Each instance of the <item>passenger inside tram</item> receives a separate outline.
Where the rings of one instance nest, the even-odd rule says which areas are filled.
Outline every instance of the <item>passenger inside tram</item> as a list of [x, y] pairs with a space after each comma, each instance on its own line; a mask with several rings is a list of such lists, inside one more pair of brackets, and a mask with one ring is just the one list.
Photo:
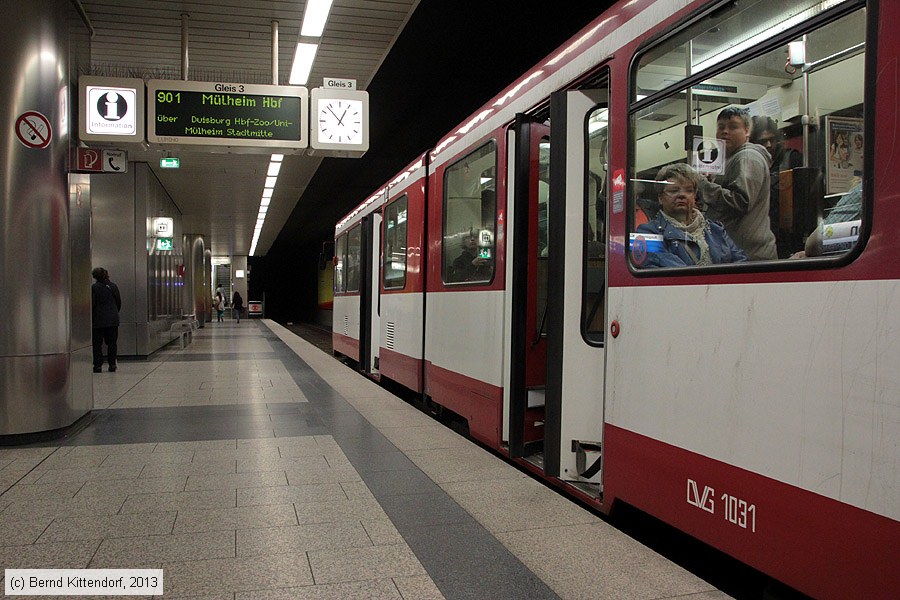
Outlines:
[[661, 210], [653, 220], [637, 227], [637, 233], [645, 234], [646, 246], [646, 256], [643, 267], [657, 267], [697, 266], [747, 261], [747, 257], [744, 251], [736, 245], [722, 225], [716, 221], [708, 220], [697, 207], [696, 198], [702, 179], [696, 171], [684, 162], [664, 166], [657, 174], [656, 181], [661, 182], [658, 196]]
[[480, 248], [478, 231], [472, 226], [469, 231], [463, 234], [460, 241], [461, 245], [461, 252], [454, 260], [450, 268], [449, 282], [481, 281], [490, 278], [492, 259]]
[[[859, 184], [854, 195], [861, 199], [865, 190], [854, 177], [865, 179], [863, 165], [865, 134], [866, 8], [861, 7], [823, 25], [810, 20], [789, 43], [776, 40], [774, 23], [793, 23], [797, 18], [780, 3], [754, 3], [733, 6], [715, 17], [714, 28], [708, 21], [686, 28], [649, 49], [637, 58], [631, 122], [634, 168], [628, 188], [631, 215], [629, 234], [632, 264], [636, 269], [648, 266], [634, 250], [639, 228], [652, 204], [654, 177], [660, 167], [682, 161], [719, 185], [701, 182], [700, 196], [695, 199], [708, 220], [723, 222], [733, 241], [745, 251], [750, 260], [773, 260], [801, 257], [834, 257], [852, 250], [868, 217], [861, 208], [850, 226], [854, 234], [830, 252], [805, 251], [809, 238], [822, 232], [832, 206], [844, 201], [844, 196]], [[731, 163], [749, 147], [764, 148], [770, 167], [744, 172], [742, 181], [734, 176]], [[752, 47], [759, 49], [738, 62], [725, 60], [736, 55], [735, 47]], [[741, 137], [749, 137], [746, 144], [736, 145]], [[742, 205], [747, 209], [742, 217], [737, 214]], [[701, 80], [691, 78], [707, 72]], [[762, 202], [763, 189], [769, 198]], [[759, 197], [751, 195], [758, 186]]]

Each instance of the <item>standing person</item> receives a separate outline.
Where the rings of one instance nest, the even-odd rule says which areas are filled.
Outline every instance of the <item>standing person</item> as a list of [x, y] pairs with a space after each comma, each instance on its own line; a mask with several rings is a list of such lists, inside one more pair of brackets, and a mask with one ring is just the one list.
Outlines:
[[224, 298], [221, 292], [217, 290], [214, 305], [217, 312], [217, 322], [223, 322], [224, 308]]
[[119, 311], [121, 307], [121, 298], [119, 290], [115, 283], [110, 281], [108, 272], [102, 266], [92, 269], [92, 276], [96, 280], [91, 289], [92, 301], [92, 332], [93, 354], [93, 372], [98, 373], [102, 371], [103, 358], [102, 345], [105, 341], [107, 347], [108, 363], [110, 372], [115, 372], [117, 368], [117, 337], [119, 322]]
[[771, 158], [765, 148], [749, 141], [750, 133], [750, 118], [746, 108], [729, 107], [721, 111], [717, 117], [717, 138], [723, 140], [726, 146], [726, 163], [724, 175], [718, 176], [711, 181], [703, 181], [700, 190], [703, 199], [708, 205], [707, 218], [722, 222], [734, 242], [745, 251], [750, 260], [777, 260], [775, 237], [770, 226], [769, 212], [770, 192], [769, 170]]
[[239, 292], [235, 291], [233, 296], [232, 303], [232, 309], [236, 319], [239, 324], [241, 315], [243, 308], [243, 300]]
[[789, 257], [798, 240], [793, 239], [794, 235], [788, 232], [782, 232], [779, 225], [780, 209], [780, 172], [793, 169], [802, 166], [802, 154], [796, 150], [785, 147], [776, 123], [771, 117], [763, 116], [753, 116], [750, 141], [764, 147], [769, 153], [772, 161], [770, 168], [770, 226], [776, 237], [776, 248], [780, 257], [784, 258]]

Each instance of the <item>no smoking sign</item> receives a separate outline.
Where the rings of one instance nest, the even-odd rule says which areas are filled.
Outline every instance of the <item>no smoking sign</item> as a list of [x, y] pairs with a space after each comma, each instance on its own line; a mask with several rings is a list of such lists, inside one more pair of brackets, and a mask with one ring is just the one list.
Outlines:
[[52, 139], [52, 129], [49, 121], [45, 115], [35, 111], [27, 111], [17, 118], [15, 126], [15, 132], [18, 140], [24, 145], [29, 148], [43, 149], [48, 147]]

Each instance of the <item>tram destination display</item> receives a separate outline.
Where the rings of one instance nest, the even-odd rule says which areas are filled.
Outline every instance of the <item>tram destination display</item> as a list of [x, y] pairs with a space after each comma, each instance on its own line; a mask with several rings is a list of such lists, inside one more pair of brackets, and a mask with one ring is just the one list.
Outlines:
[[148, 142], [169, 145], [203, 145], [302, 149], [308, 146], [308, 90], [303, 87], [228, 83], [149, 80], [147, 84]]

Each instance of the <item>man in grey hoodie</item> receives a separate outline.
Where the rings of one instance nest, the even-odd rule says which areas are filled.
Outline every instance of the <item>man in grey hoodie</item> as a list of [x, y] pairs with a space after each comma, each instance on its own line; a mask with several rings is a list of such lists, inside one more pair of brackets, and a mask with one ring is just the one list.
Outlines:
[[775, 237], [771, 230], [769, 212], [770, 195], [769, 170], [771, 159], [765, 147], [750, 142], [750, 119], [747, 109], [730, 107], [721, 111], [717, 117], [717, 138], [723, 140], [726, 146], [726, 164], [724, 174], [709, 181], [702, 181], [700, 190], [703, 200], [707, 205], [707, 218], [721, 222], [735, 243], [744, 250], [750, 260], [777, 260]]

